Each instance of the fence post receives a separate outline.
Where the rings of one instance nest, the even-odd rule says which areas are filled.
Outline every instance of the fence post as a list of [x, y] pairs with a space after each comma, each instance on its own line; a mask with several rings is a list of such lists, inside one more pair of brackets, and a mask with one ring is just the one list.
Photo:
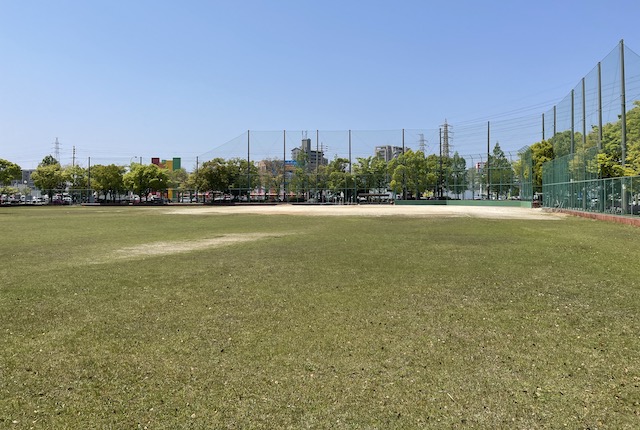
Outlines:
[[490, 160], [490, 121], [488, 121], [487, 124], [487, 160], [485, 164], [487, 173], [487, 200], [490, 200], [490, 187], [491, 183]]
[[250, 130], [247, 130], [247, 183], [248, 193], [247, 202], [250, 202], [251, 194], [251, 182], [250, 155]]
[[283, 194], [283, 202], [285, 202], [287, 197], [286, 192], [286, 130], [283, 130], [283, 176], [282, 180]]
[[[621, 81], [621, 89], [620, 87], [621, 95], [621, 148], [621, 162], [623, 170], [623, 176], [626, 163], [626, 105], [625, 82], [624, 44], [623, 39], [620, 42], [620, 59]], [[621, 187], [621, 208], [622, 214], [626, 214], [627, 210], [627, 204], [626, 181], [623, 180]]]

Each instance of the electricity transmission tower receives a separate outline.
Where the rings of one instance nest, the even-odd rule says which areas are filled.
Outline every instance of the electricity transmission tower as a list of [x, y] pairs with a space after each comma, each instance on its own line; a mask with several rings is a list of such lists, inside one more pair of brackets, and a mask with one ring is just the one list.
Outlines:
[[444, 124], [440, 127], [442, 127], [442, 156], [448, 158], [450, 157], [450, 153], [452, 144], [451, 141], [453, 136], [452, 127], [449, 123], [448, 125], [446, 118]]

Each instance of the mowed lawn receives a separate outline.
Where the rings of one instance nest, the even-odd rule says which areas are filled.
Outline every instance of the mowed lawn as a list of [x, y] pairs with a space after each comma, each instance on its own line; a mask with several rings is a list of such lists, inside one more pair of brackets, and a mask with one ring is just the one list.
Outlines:
[[555, 221], [458, 218], [348, 217], [168, 214], [166, 208], [130, 208], [36, 207], [0, 209], [3, 239], [0, 243], [0, 428], [74, 429], [191, 428], [267, 429], [544, 428], [639, 428], [640, 422], [640, 229], [571, 217]]

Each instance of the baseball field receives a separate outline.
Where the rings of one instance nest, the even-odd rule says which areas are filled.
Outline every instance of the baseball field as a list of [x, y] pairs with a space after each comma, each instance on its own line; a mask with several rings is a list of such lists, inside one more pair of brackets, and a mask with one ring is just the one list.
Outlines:
[[0, 428], [71, 429], [103, 428], [340, 429], [483, 428], [527, 429], [586, 428], [633, 429], [640, 423], [640, 228], [517, 208], [427, 206], [278, 206], [260, 207], [45, 207], [1, 208], [0, 275]]

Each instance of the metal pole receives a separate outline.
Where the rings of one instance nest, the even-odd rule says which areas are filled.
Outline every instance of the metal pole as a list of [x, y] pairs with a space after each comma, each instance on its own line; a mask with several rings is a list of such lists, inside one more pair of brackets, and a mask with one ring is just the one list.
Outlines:
[[625, 74], [624, 51], [624, 43], [622, 39], [620, 42], [620, 59], [621, 81], [620, 95], [621, 101], [621, 162], [623, 169], [626, 164], [626, 106], [625, 81]]
[[598, 151], [602, 150], [602, 145], [603, 133], [602, 126], [603, 128], [602, 119], [602, 92], [601, 69], [601, 64], [602, 63], [598, 62], [597, 70], [598, 82]]
[[570, 154], [573, 154], [575, 150], [575, 141], [574, 136], [575, 128], [574, 117], [575, 119], [574, 104], [574, 96], [575, 91], [573, 88], [571, 91], [571, 139], [570, 150]]
[[557, 133], [557, 108], [554, 104], [553, 111], [553, 135], [554, 137]]
[[[355, 200], [357, 204], [358, 202], [358, 184], [356, 184], [356, 178], [352, 175], [351, 179], [353, 182], [353, 195], [351, 198]], [[351, 130], [349, 130], [349, 174], [352, 174], [351, 167]]]
[[[586, 106], [585, 83], [585, 78], [583, 77], [581, 82], [582, 86], [581, 88], [582, 92], [582, 137], [583, 151], [586, 151], [586, 138], [587, 134], [586, 123]], [[583, 180], [586, 179], [586, 163], [583, 163], [583, 170], [585, 174], [582, 177], [582, 187], [581, 191], [582, 195], [582, 209], [586, 211], [586, 182]]]
[[490, 200], [490, 187], [491, 183], [490, 166], [490, 123], [488, 120], [487, 127], [487, 159], [486, 163], [487, 181], [487, 199]]
[[[404, 168], [403, 171], [403, 193], [402, 191], [403, 196], [403, 200], [407, 200], [406, 179], [406, 173]], [[402, 132], [402, 145], [403, 163], [403, 165], [406, 161], [404, 157], [405, 151], [405, 130], [403, 127]]]
[[251, 184], [250, 162], [250, 130], [247, 130], [247, 192], [248, 194], [247, 201], [250, 202]]
[[442, 185], [442, 173], [443, 175], [442, 168], [443, 168], [442, 164], [442, 128], [439, 128], [439, 171], [438, 190], [439, 198], [442, 198], [443, 194]]
[[586, 118], [586, 106], [585, 83], [585, 79], [583, 76], [582, 81], [582, 132], [583, 136], [582, 137], [583, 149], [586, 149], [586, 139], [587, 135]]
[[199, 202], [198, 192], [198, 188], [197, 186], [198, 182], [199, 166], [199, 158], [200, 157], [196, 156], [196, 183], [195, 194], [196, 202]]
[[[624, 41], [620, 40], [620, 59], [621, 81], [621, 136], [621, 163], [623, 170], [623, 175], [625, 175], [624, 171], [626, 164], [626, 139], [627, 135], [626, 118], [626, 101], [625, 74], [624, 51]], [[624, 178], [621, 189], [622, 194], [621, 209], [623, 214], [627, 214], [627, 198], [626, 185]]]
[[351, 130], [348, 131], [348, 136], [349, 154], [349, 172], [351, 175], [352, 171], [352, 149]]
[[316, 152], [315, 156], [316, 172], [316, 196], [318, 200], [319, 203], [321, 199], [319, 195], [318, 194], [318, 171], [319, 163], [318, 159], [319, 155], [319, 132], [320, 131], [316, 130]]
[[546, 114], [542, 113], [542, 141], [546, 140], [545, 139], [545, 115]]
[[283, 202], [287, 201], [286, 200], [286, 130], [283, 130]]
[[93, 203], [93, 198], [91, 191], [91, 164], [90, 157], [88, 157], [88, 195], [87, 197], [88, 203]]

